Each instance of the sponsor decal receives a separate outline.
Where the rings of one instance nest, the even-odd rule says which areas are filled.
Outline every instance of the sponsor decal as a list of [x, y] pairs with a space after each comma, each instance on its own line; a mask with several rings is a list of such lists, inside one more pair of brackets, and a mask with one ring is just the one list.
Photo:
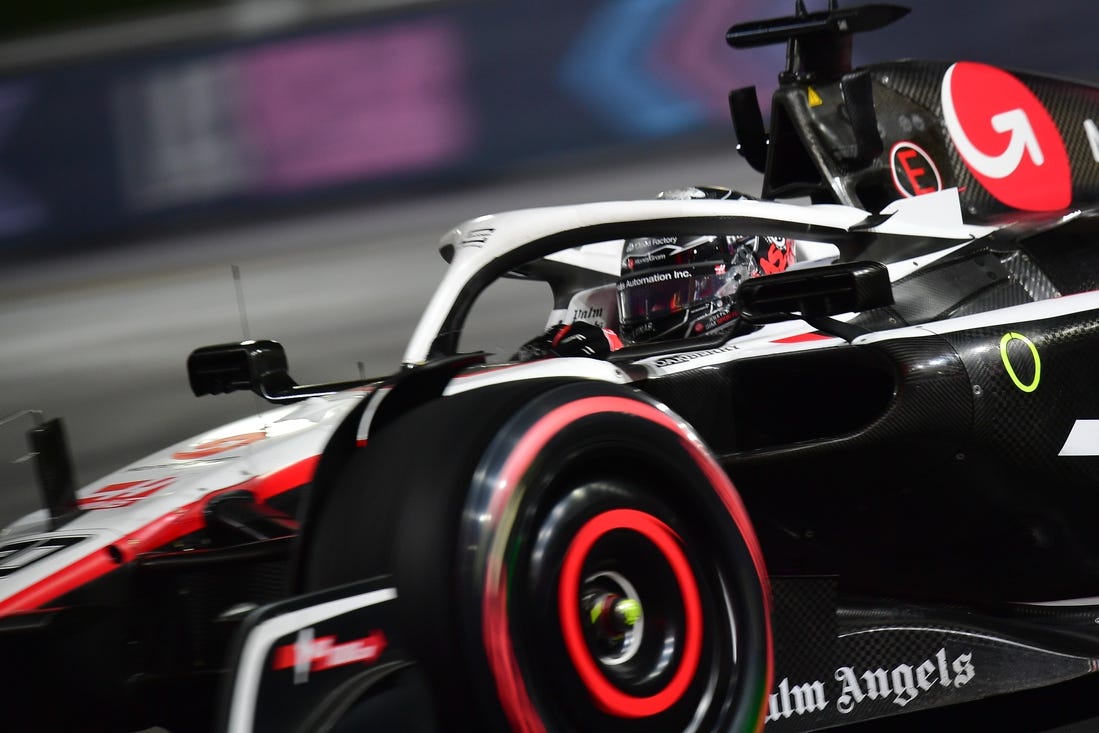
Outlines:
[[654, 362], [655, 366], [660, 368], [689, 362], [703, 357], [736, 351], [736, 347], [732, 345], [728, 345], [722, 347], [660, 358]]
[[641, 276], [619, 281], [616, 287], [619, 292], [642, 285], [649, 285], [676, 279], [683, 279], [692, 277], [690, 271], [682, 270], [674, 270], [670, 271], [658, 272], [645, 276]]
[[675, 252], [662, 251], [638, 257], [634, 256], [629, 257], [626, 262], [626, 269], [631, 271], [637, 268], [639, 265], [650, 264], [654, 262], [660, 262], [668, 258], [668, 257]]
[[1077, 419], [1058, 454], [1060, 456], [1099, 456], [1099, 420], [1093, 419]]
[[679, 238], [675, 236], [664, 236], [662, 237], [652, 237], [654, 238], [644, 237], [628, 240], [625, 245], [625, 253], [632, 253], [640, 249], [649, 249], [666, 245], [675, 245]]
[[1090, 151], [1095, 161], [1099, 164], [1099, 128], [1093, 120], [1086, 118], [1083, 124]]
[[268, 437], [264, 430], [206, 441], [193, 447], [173, 454], [172, 458], [178, 460], [189, 460], [205, 458], [209, 456], [243, 447]]
[[942, 190], [942, 178], [936, 165], [928, 153], [918, 145], [907, 141], [895, 143], [890, 152], [890, 165], [895, 186], [904, 197], [913, 197]]
[[42, 539], [21, 540], [0, 546], [0, 578], [4, 577], [46, 558], [61, 550], [74, 545], [84, 540], [86, 536], [54, 537]]
[[77, 500], [78, 508], [86, 510], [115, 509], [129, 506], [169, 486], [175, 481], [175, 477], [164, 477], [156, 479], [126, 482], [111, 484]]
[[603, 308], [599, 307], [578, 307], [573, 309], [572, 316], [573, 320], [583, 320], [587, 321], [602, 320], [604, 317], [603, 312]]
[[729, 323], [739, 316], [739, 311], [727, 306], [708, 316], [705, 320], [696, 322], [693, 327], [696, 333], [700, 333], [704, 330], [709, 331]]
[[[1004, 334], [1000, 341], [1000, 356], [1008, 375], [1017, 388], [1026, 393], [1034, 392], [1039, 384], [1041, 376], [1041, 361], [1039, 353], [1033, 342], [1023, 335], [1015, 332], [1009, 332]], [[1028, 359], [1032, 365], [1033, 375], [1030, 382], [1024, 383], [1017, 373], [1015, 363], [1025, 363]], [[1027, 347], [1027, 351], [1021, 352], [1025, 355], [1020, 357], [1018, 349], [1009, 350], [1009, 346], [1016, 341], [1020, 342]], [[1016, 356], [1011, 356], [1014, 351]]]
[[365, 637], [338, 643], [335, 635], [315, 638], [313, 627], [299, 630], [295, 642], [275, 649], [272, 667], [275, 671], [293, 668], [294, 674], [294, 684], [303, 684], [308, 682], [310, 672], [317, 672], [357, 663], [371, 664], [377, 661], [387, 646], [387, 639], [381, 630], [373, 631]]
[[461, 246], [476, 246], [483, 245], [496, 230], [493, 228], [482, 228], [469, 231], [462, 239]]
[[767, 246], [767, 251], [759, 260], [760, 267], [765, 275], [785, 271], [795, 260], [795, 247], [794, 240], [778, 237], [765, 237], [764, 242]]
[[951, 658], [943, 646], [932, 657], [917, 664], [901, 663], [889, 669], [881, 668], [858, 670], [851, 666], [841, 666], [834, 671], [834, 681], [827, 682], [819, 680], [793, 685], [788, 678], [783, 678], [769, 697], [767, 721], [771, 722], [823, 711], [834, 702], [837, 712], [845, 716], [851, 713], [864, 701], [889, 701], [903, 708], [926, 692], [962, 688], [975, 677], [976, 672], [972, 662], [972, 653], [966, 652]]
[[1005, 71], [980, 63], [958, 62], [949, 67], [942, 80], [941, 95], [944, 121], [950, 136], [967, 168], [995, 199], [1013, 208], [1030, 211], [1053, 211], [1067, 207], [1071, 201], [1071, 175], [1068, 157], [1062, 137], [1049, 113], [1035, 95], [1019, 80]]
[[[661, 237], [643, 237], [627, 241], [624, 247], [624, 254], [628, 255], [624, 263], [625, 269], [632, 271], [641, 265], [663, 262], [692, 249], [709, 241], [710, 237], [696, 237], [682, 241], [680, 237], [674, 236], [665, 236]], [[636, 254], [643, 249], [645, 254]]]

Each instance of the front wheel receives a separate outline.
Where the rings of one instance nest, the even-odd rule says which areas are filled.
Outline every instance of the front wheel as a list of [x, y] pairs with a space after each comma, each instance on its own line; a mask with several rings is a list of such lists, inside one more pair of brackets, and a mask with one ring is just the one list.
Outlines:
[[759, 550], [743, 507], [727, 477], [685, 423], [638, 391], [594, 383], [525, 383], [443, 398], [413, 411], [391, 424], [348, 467], [311, 531], [311, 563], [306, 576], [311, 587], [338, 584], [381, 572], [392, 572], [419, 658], [425, 661], [445, 721], [525, 731], [706, 731], [759, 729], [770, 684], [771, 661], [766, 578]]

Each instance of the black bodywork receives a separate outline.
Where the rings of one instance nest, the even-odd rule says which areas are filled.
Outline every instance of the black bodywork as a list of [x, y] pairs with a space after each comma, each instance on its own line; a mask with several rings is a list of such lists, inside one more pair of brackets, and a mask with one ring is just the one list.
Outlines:
[[[1099, 314], [1091, 312], [914, 337], [883, 338], [869, 344], [735, 360], [726, 365], [653, 380], [640, 385], [688, 418], [720, 457], [748, 504], [774, 571], [837, 573], [854, 590], [936, 599], [987, 601], [1099, 595], [1099, 557], [1091, 539], [1099, 528], [1099, 479], [1093, 459], [1058, 455], [1076, 420], [1099, 414], [1099, 388], [1092, 376], [1094, 354], [1099, 353]], [[1038, 273], [1057, 269], [1069, 237], [1084, 242], [1099, 235], [1099, 220], [1087, 216], [1057, 230], [1009, 242], [1007, 235], [979, 240], [894, 285], [896, 305], [862, 313], [858, 321], [899, 327], [1035, 301], [1031, 292], [1068, 294], [1091, 290], [1090, 275], [1099, 264], [1099, 250], [1072, 250], [1078, 269], [1049, 278]], [[1008, 333], [1023, 333], [1039, 354], [1037, 361], [1017, 338], [1000, 347]], [[1018, 366], [1014, 381], [1004, 368], [1002, 351]]]
[[[695, 428], [738, 487], [763, 548], [772, 587], [775, 675], [765, 718], [769, 730], [811, 730], [966, 702], [1085, 677], [1095, 671], [1099, 652], [1094, 602], [1071, 606], [1028, 605], [1022, 602], [1099, 597], [1099, 467], [1091, 455], [1060, 455], [1076, 423], [1099, 415], [1099, 388], [1092, 377], [1093, 354], [1099, 353], [1099, 303], [1051, 314], [1025, 309], [951, 328], [921, 331], [909, 328], [1092, 291], [1099, 285], [1098, 218], [1075, 210], [1099, 196], [1099, 172], [1090, 131], [1099, 112], [1099, 89], [1062, 81], [1015, 75], [1053, 118], [1070, 167], [1066, 205], [1020, 211], [983, 186], [943, 122], [943, 81], [952, 64], [913, 61], [850, 68], [851, 35], [902, 18], [904, 9], [879, 5], [807, 14], [799, 2], [796, 16], [733, 27], [727, 35], [732, 46], [788, 43], [788, 65], [772, 100], [770, 131], [765, 131], [754, 90], [736, 90], [729, 96], [742, 154], [764, 174], [762, 198], [809, 197], [814, 203], [841, 203], [877, 212], [898, 198], [955, 187], [969, 222], [1015, 223], [958, 249], [892, 285], [893, 303], [864, 310], [844, 328], [810, 322], [827, 336], [876, 335], [847, 346], [768, 354], [641, 380], [634, 385], [669, 406]], [[868, 237], [851, 230], [837, 241], [842, 259], [893, 262], [928, 255], [942, 242]], [[612, 358], [624, 369], [662, 353], [651, 345], [624, 350]], [[421, 405], [442, 390], [397, 386], [403, 401]], [[670, 365], [697, 358], [687, 346], [662, 344]], [[442, 356], [454, 353], [463, 313], [436, 351]], [[924, 157], [897, 157], [904, 144]], [[501, 261], [497, 276], [521, 264]], [[695, 350], [722, 345], [694, 342]]]
[[[1099, 350], [1099, 304], [1050, 317], [1032, 311], [951, 330], [898, 330], [1099, 289], [1099, 218], [1072, 210], [1017, 211], [987, 190], [960, 154], [943, 122], [942, 86], [950, 64], [913, 61], [850, 68], [851, 35], [899, 19], [905, 12], [892, 6], [866, 6], [734, 26], [727, 36], [734, 47], [788, 42], [788, 65], [772, 100], [770, 131], [765, 130], [754, 90], [737, 90], [729, 97], [743, 155], [764, 174], [762, 198], [808, 197], [817, 203], [842, 203], [875, 212], [923, 187], [955, 189], [971, 222], [1017, 221], [892, 284], [892, 304], [865, 309], [840, 333], [821, 323], [822, 336], [877, 334], [866, 342], [745, 358], [634, 383], [690, 423], [732, 479], [747, 507], [771, 576], [776, 675], [766, 717], [769, 730], [810, 730], [952, 704], [1083, 677], [1096, 670], [1099, 642], [1094, 621], [1099, 602], [1070, 607], [1021, 605], [1017, 602], [1099, 598], [1099, 455], [1060, 455], [1077, 421], [1099, 418], [1099, 385], [1092, 368]], [[246, 496], [215, 507], [203, 544], [142, 559], [109, 580], [126, 588], [90, 587], [62, 605], [103, 607], [102, 597], [140, 598], [114, 618], [79, 618], [77, 612], [49, 611], [3, 622], [0, 639], [13, 654], [38, 655], [31, 671], [46, 676], [58, 658], [94, 659], [96, 647], [127, 647], [126, 653], [54, 674], [59, 687], [82, 688], [82, 702], [106, 701], [102, 729], [164, 721], [168, 709], [182, 731], [208, 728], [217, 693], [227, 705], [224, 669], [235, 664], [250, 631], [273, 618], [345, 597], [342, 590], [280, 600], [298, 591], [311, 544], [290, 539], [300, 526], [306, 533], [351, 453], [366, 399], [337, 432], [320, 462], [306, 509], [288, 506], [280, 517], [259, 515]], [[390, 391], [370, 426], [379, 432], [411, 409], [437, 399], [454, 374], [480, 361], [480, 354], [456, 354], [457, 335], [437, 343], [440, 358], [382, 381], [302, 386], [289, 379], [280, 346], [264, 341], [194, 352], [188, 368], [196, 395], [251, 388], [277, 403], [371, 383]], [[399, 700], [400, 711], [354, 708], [368, 723], [429, 729], [433, 722], [414, 658], [396, 653], [402, 634], [391, 608], [384, 604], [331, 621], [343, 638], [385, 627], [392, 651], [354, 697]], [[1056, 121], [1071, 168], [1071, 204], [1080, 208], [1099, 197], [1099, 163], [1090, 131], [1099, 115], [1099, 88], [1016, 74]], [[899, 240], [847, 232], [839, 243], [843, 258], [890, 262], [933, 252], [941, 243], [927, 241], [905, 250]], [[350, 708], [334, 690], [287, 686], [278, 690], [284, 708], [329, 696], [305, 729], [323, 729]], [[613, 357], [624, 369], [666, 351], [675, 363], [693, 358], [689, 346], [649, 345]], [[900, 143], [919, 150], [936, 169], [934, 185], [894, 156]], [[9, 674], [7, 689], [36, 689], [37, 681]], [[370, 594], [387, 586], [384, 579], [365, 580], [353, 591]], [[118, 716], [119, 698], [149, 706]], [[277, 705], [263, 724], [286, 723]], [[80, 713], [60, 710], [57, 730]], [[96, 669], [102, 685], [81, 685]], [[496, 277], [522, 263], [501, 262]]]
[[[943, 598], [980, 600], [1094, 596], [1099, 590], [1099, 557], [1088, 546], [1095, 533], [1095, 469], [1090, 458], [1057, 455], [1076, 419], [1092, 417], [1099, 409], [1091, 368], [1096, 348], [1095, 314], [1075, 313], [1059, 318], [995, 326], [906, 341], [881, 340], [839, 360], [825, 353], [737, 362], [716, 378], [735, 408], [730, 414], [752, 414], [752, 424], [709, 433], [758, 517], [770, 518], [762, 532], [773, 563], [801, 570], [837, 570], [851, 587]], [[889, 152], [907, 142], [925, 151], [940, 174], [933, 189], [956, 188], [965, 214], [971, 221], [1018, 221], [894, 285], [895, 306], [861, 314], [855, 321], [893, 328], [1093, 290], [1099, 285], [1096, 218], [1079, 212], [1099, 197], [1099, 163], [1093, 134], [1099, 113], [1099, 87], [1022, 73], [1013, 74], [1049, 113], [1063, 142], [1071, 175], [1071, 200], [1063, 210], [1021, 212], [1008, 206], [978, 180], [944, 121], [944, 77], [951, 63], [906, 61], [850, 68], [852, 34], [878, 28], [907, 14], [903, 7], [879, 5], [807, 13], [800, 2], [795, 16], [732, 26], [726, 37], [738, 49], [779, 42], [788, 43], [788, 63], [772, 100], [770, 133], [765, 135], [753, 120], [754, 89], [735, 90], [730, 97], [745, 156], [764, 173], [763, 197], [801, 196], [878, 211], [896, 198], [914, 195]], [[1013, 381], [1005, 372], [999, 341], [1014, 331], [1027, 334], [1037, 352], [1030, 359], [1016, 339], [1005, 347], [1032, 372]], [[659, 387], [679, 391], [688, 405], [691, 385]], [[762, 400], [751, 384], [774, 385]], [[700, 426], [719, 422], [717, 415], [699, 416]], [[997, 140], [1003, 147], [1012, 142], [1006, 132]], [[770, 489], [782, 484], [782, 501]]]
[[[907, 10], [898, 6], [874, 5], [810, 13], [732, 26], [726, 38], [736, 49], [786, 42], [788, 63], [770, 103], [770, 131], [764, 131], [755, 88], [736, 89], [729, 96], [741, 154], [764, 175], [761, 197], [769, 199], [809, 196], [814, 201], [848, 204], [877, 212], [891, 201], [926, 190], [958, 189], [965, 214], [975, 222], [1020, 218], [1021, 211], [1003, 202], [981, 184], [960, 154], [944, 121], [942, 85], [950, 63], [912, 60], [875, 64], [855, 69], [850, 64], [853, 35], [903, 18]], [[1071, 169], [1070, 184], [1072, 205], [1086, 204], [1099, 198], [1099, 163], [1095, 124], [1099, 117], [1099, 87], [1021, 72], [1012, 72], [1046, 109], [1060, 134]], [[895, 169], [905, 170], [893, 158], [895, 145], [908, 143], [924, 152], [919, 164], [933, 163], [939, 174], [937, 182], [927, 169], [910, 180], [894, 181]], [[1005, 133], [999, 144], [1002, 152], [1010, 142]], [[1007, 97], [1004, 110], [1014, 103]]]

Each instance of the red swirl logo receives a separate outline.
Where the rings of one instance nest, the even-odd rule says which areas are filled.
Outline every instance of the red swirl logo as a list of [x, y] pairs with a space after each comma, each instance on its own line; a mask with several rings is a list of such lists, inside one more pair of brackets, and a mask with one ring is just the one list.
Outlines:
[[1049, 112], [1025, 85], [1009, 73], [984, 64], [960, 62], [952, 65], [944, 75], [941, 91], [944, 122], [951, 138], [965, 164], [980, 184], [997, 200], [1013, 208], [1029, 211], [1055, 211], [1069, 206], [1072, 198], [1071, 170], [1064, 142]]

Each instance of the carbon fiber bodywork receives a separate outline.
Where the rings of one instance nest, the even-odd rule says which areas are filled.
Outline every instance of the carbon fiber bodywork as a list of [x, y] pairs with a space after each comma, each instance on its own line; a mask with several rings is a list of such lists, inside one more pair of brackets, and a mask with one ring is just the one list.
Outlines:
[[[875, 82], [875, 105], [880, 126], [886, 140], [912, 139], [927, 144], [933, 158], [945, 163], [944, 188], [959, 187], [964, 209], [974, 217], [989, 218], [1014, 212], [1012, 208], [996, 200], [978, 181], [966, 166], [943, 123], [941, 88], [949, 64], [923, 61], [909, 61], [875, 66], [871, 73]], [[1099, 87], [1016, 72], [1014, 76], [1030, 89], [1052, 116], [1062, 137], [1071, 164], [1073, 201], [1094, 201], [1099, 195], [1099, 164], [1092, 154], [1085, 126], [1085, 121], [1099, 119]], [[887, 171], [890, 161], [879, 160]]]
[[[924, 598], [986, 600], [1099, 595], [1099, 556], [1089, 539], [1099, 533], [1099, 469], [1090, 456], [1060, 455], [1076, 423], [1099, 414], [1099, 383], [1093, 378], [1093, 354], [1099, 352], [1099, 313], [1092, 311], [1036, 320], [1010, 320], [938, 334], [908, 332], [894, 339], [886, 329], [865, 343], [741, 359], [646, 382], [642, 387], [669, 404], [693, 424], [722, 459], [750, 508], [773, 573], [837, 573], [846, 589]], [[914, 324], [1031, 301], [1030, 290], [1049, 292], [1054, 285], [1033, 266], [1046, 258], [1005, 249], [1007, 244], [976, 243], [896, 284], [897, 304], [860, 317], [868, 324]], [[1087, 284], [1058, 275], [1057, 287], [1073, 290]]]
[[816, 349], [748, 357], [651, 379], [641, 385], [692, 423], [718, 455], [748, 506], [774, 579], [776, 674], [767, 716], [767, 730], [811, 730], [975, 700], [1076, 678], [1095, 671], [1099, 646], [1094, 607], [1018, 606], [1016, 602], [1099, 596], [1099, 471], [1093, 441], [1071, 437], [1089, 431], [1099, 413], [1099, 387], [1092, 368], [1099, 349], [1099, 310], [1093, 305], [1055, 315], [1027, 305], [1094, 289], [1096, 218], [1083, 216], [1048, 229], [1019, 224], [972, 243], [893, 283], [894, 305], [861, 313], [854, 320], [874, 336]]
[[[988, 221], [1019, 214], [1019, 208], [997, 198], [974, 173], [959, 148], [956, 136], [944, 121], [944, 99], [948, 94], [950, 62], [903, 61], [879, 64], [833, 76], [811, 73], [789, 78], [774, 93], [762, 196], [768, 198], [811, 196], [814, 201], [843, 203], [878, 212], [892, 200], [934, 190], [958, 188], [964, 212], [973, 220]], [[1048, 113], [1056, 130], [1035, 148], [1063, 146], [1070, 171], [1063, 184], [1072, 192], [1059, 206], [1032, 209], [1052, 211], [1099, 198], [1099, 87], [1019, 72], [1003, 72], [986, 67], [975, 72], [1016, 79]], [[870, 86], [872, 104], [852, 109], [857, 86]], [[1008, 152], [1012, 140], [1004, 133], [988, 153]], [[997, 127], [990, 119], [968, 120], [966, 128]], [[1006, 92], [1000, 107], [1011, 112], [1016, 102]], [[913, 162], [895, 158], [902, 147]]]
[[766, 719], [766, 730], [787, 731], [819, 729], [970, 701], [1029, 688], [1036, 683], [1054, 684], [1094, 672], [1095, 639], [1089, 628], [1095, 614], [1081, 611], [1006, 609], [980, 616], [950, 608], [839, 598], [832, 577], [777, 577], [772, 580], [775, 600], [776, 676]]

